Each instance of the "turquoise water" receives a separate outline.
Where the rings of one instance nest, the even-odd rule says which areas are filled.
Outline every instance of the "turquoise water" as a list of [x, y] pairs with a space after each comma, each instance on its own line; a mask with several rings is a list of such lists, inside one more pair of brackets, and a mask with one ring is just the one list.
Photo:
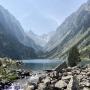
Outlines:
[[46, 59], [36, 59], [34, 60], [22, 60], [24, 64], [24, 67], [22, 68], [26, 69], [30, 69], [34, 71], [39, 71], [44, 70], [53, 69], [58, 65], [62, 63], [64, 61], [59, 60], [55, 60], [54, 58], [54, 60]]

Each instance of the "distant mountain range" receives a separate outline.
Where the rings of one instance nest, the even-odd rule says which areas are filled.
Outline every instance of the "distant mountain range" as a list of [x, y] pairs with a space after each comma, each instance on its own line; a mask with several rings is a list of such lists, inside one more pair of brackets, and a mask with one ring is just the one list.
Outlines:
[[5, 9], [1, 6], [0, 7], [0, 57], [9, 57], [15, 59], [26, 59], [43, 57], [46, 58], [60, 58], [63, 56], [67, 55], [68, 51], [75, 45], [77, 45], [82, 56], [89, 57], [90, 59], [90, 0], [88, 0], [86, 4], [85, 2], [77, 11], [73, 13], [68, 17], [66, 19], [57, 29], [58, 30], [40, 36], [35, 34], [31, 31], [27, 32], [24, 32], [24, 31], [20, 24], [18, 20]]
[[26, 35], [23, 29], [18, 21], [19, 20], [15, 20], [17, 19], [12, 15], [5, 9], [1, 6], [0, 7], [0, 57], [8, 57], [21, 59], [26, 58], [34, 58], [38, 55], [36, 55], [36, 50], [37, 52], [40, 48], [39, 46], [35, 44], [35, 42]]
[[54, 32], [54, 31], [47, 33], [49, 34], [38, 35], [33, 32], [30, 30], [31, 31], [27, 32], [28, 37], [30, 37], [35, 43], [37, 45], [41, 46], [42, 48], [45, 47], [45, 46], [51, 38], [53, 36]]

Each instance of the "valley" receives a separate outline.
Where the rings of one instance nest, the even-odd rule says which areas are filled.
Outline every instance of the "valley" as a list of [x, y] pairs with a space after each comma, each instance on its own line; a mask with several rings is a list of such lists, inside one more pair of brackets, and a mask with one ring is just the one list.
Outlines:
[[[31, 31], [30, 31], [27, 33], [24, 31], [18, 20], [5, 9], [1, 6], [0, 7], [0, 40], [1, 44], [0, 49], [1, 47], [0, 56], [1, 57], [5, 57], [5, 56], [10, 58], [21, 59], [45, 58], [56, 58], [60, 59], [61, 57], [65, 57], [67, 56], [69, 51], [73, 46], [77, 45], [78, 48], [81, 54], [81, 57], [85, 56], [85, 58], [86, 58], [90, 57], [90, 50], [89, 50], [87, 55], [84, 54], [88, 52], [84, 49], [90, 46], [90, 36], [89, 38], [90, 32], [90, 28], [89, 30], [90, 24], [89, 26], [90, 18], [90, 13], [89, 9], [90, 6], [88, 2], [86, 3], [84, 3], [77, 11], [73, 13], [68, 17], [66, 19], [56, 30], [57, 31], [53, 31], [47, 34], [45, 34], [41, 36], [39, 36], [35, 34]], [[9, 20], [9, 24], [8, 22]], [[13, 53], [14, 51], [14, 55]]]
[[[41, 14], [38, 7], [34, 7], [34, 9], [36, 9], [38, 13], [35, 18], [33, 17], [32, 13], [35, 12], [31, 9], [28, 9], [30, 7], [27, 7], [27, 10], [31, 11], [30, 15], [32, 16], [31, 20], [30, 22], [29, 20], [30, 17], [25, 13], [25, 17], [23, 14], [23, 18], [20, 18], [21, 16], [17, 18], [14, 15], [1, 5], [0, 6], [0, 90], [29, 90], [90, 90], [90, 0], [88, 0], [88, 1], [84, 3], [75, 11], [67, 17], [64, 19], [63, 23], [59, 24], [59, 19], [53, 18], [52, 14], [50, 19], [49, 17], [51, 16], [44, 13]], [[36, 19], [38, 20], [38, 24], [40, 24], [40, 26], [36, 25], [36, 21], [34, 24], [37, 26], [33, 28], [31, 28], [28, 30], [24, 30], [23, 26], [19, 20], [23, 21], [24, 18], [25, 20], [24, 24], [25, 23], [27, 19], [28, 24], [26, 26], [28, 26], [27, 28], [29, 28], [29, 25], [28, 25], [32, 20], [32, 23]], [[54, 26], [54, 24], [58, 27], [54, 30], [53, 28], [49, 33], [49, 29], [51, 29], [49, 25], [50, 21]], [[44, 23], [42, 17], [39, 18], [39, 14], [41, 15], [45, 14], [44, 19], [48, 21]], [[48, 26], [47, 33], [40, 32], [42, 28], [42, 31], [45, 30], [46, 26]], [[36, 32], [40, 29], [39, 33], [37, 34], [33, 31], [37, 28]], [[43, 27], [42, 21], [45, 25], [45, 27]], [[18, 14], [20, 14], [19, 11]], [[22, 11], [23, 12], [24, 8]], [[32, 24], [31, 27], [33, 26]]]

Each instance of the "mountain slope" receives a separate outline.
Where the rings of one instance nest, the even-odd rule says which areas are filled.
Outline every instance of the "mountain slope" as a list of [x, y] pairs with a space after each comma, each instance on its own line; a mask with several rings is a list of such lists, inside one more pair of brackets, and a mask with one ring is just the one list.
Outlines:
[[15, 17], [11, 15], [8, 11], [1, 6], [0, 7], [0, 57], [7, 57], [5, 56], [12, 58], [16, 58], [20, 59], [27, 58], [35, 58], [37, 56], [35, 52], [38, 48], [38, 47], [34, 42], [34, 41], [27, 36], [24, 32], [20, 24], [15, 18]]
[[50, 32], [51, 33], [41, 35], [37, 35], [31, 31], [30, 30], [27, 34], [29, 38], [30, 37], [35, 43], [35, 44], [40, 46], [43, 47], [45, 46], [53, 35], [54, 33], [54, 31]]
[[84, 39], [85, 38], [87, 38], [90, 34], [90, 0], [89, 1], [81, 6], [78, 10], [68, 17], [66, 19], [58, 28], [53, 36], [46, 46], [45, 49], [47, 54], [46, 55], [47, 57], [51, 57], [52, 58], [57, 57], [57, 58], [62, 56], [63, 55], [67, 52], [68, 52], [71, 47], [75, 45], [79, 45]]
[[32, 39], [27, 36], [20, 24], [18, 20], [16, 20], [16, 18], [12, 15], [5, 9], [1, 6], [0, 7], [0, 23], [2, 27], [4, 27], [3, 31], [6, 33], [8, 33], [13, 36], [17, 38], [18, 39], [20, 43], [24, 44], [26, 46], [31, 47], [37, 50], [38, 49], [40, 49], [40, 47], [36, 45]]

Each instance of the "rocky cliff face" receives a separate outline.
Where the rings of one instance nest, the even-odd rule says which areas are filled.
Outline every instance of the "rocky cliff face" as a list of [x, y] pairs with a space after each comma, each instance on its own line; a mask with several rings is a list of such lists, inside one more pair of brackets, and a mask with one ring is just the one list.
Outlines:
[[46, 46], [45, 49], [48, 53], [47, 56], [50, 57], [59, 57], [61, 56], [69, 50], [72, 46], [80, 44], [84, 39], [85, 38], [89, 36], [90, 34], [90, 3], [89, 5], [90, 0], [88, 0], [88, 2], [82, 5], [78, 10], [68, 17], [66, 19], [57, 29], [56, 32]]

